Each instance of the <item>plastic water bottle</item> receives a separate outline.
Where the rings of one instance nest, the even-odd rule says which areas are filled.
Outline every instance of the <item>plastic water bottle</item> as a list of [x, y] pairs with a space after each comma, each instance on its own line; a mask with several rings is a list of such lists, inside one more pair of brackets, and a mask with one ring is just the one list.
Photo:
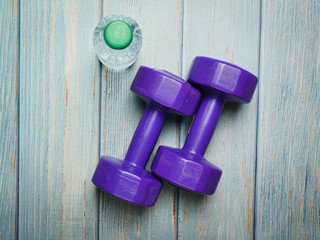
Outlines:
[[98, 57], [103, 64], [108, 68], [117, 69], [121, 69], [126, 68], [132, 65], [136, 59], [141, 48], [142, 44], [142, 33], [140, 28], [136, 21], [131, 18], [127, 16], [121, 15], [111, 15], [104, 18], [99, 22], [94, 31], [93, 37], [93, 41], [96, 52]]

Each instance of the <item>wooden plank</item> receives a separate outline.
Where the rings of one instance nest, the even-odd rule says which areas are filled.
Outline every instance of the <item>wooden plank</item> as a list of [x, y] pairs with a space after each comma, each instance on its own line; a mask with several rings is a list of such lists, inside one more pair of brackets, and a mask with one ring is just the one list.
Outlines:
[[295, 1], [278, 1], [263, 1], [262, 12], [261, 72], [259, 102], [258, 160], [257, 165], [256, 237], [260, 239], [320, 239], [320, 234], [319, 222], [320, 218], [320, 147], [319, 143], [320, 125], [320, 94], [320, 6], [318, 0]]
[[[221, 116], [215, 133], [208, 148], [205, 156], [207, 160], [222, 168], [223, 174], [216, 193], [212, 196], [203, 196], [182, 191], [179, 192], [179, 215], [178, 236], [182, 239], [252, 239], [254, 224], [254, 194], [255, 172], [256, 130], [257, 100], [258, 92], [256, 92], [252, 101], [249, 105], [227, 104]], [[258, 75], [259, 43], [259, 28], [260, 10], [259, 1], [246, 0], [242, 1], [237, 0], [193, 1], [184, 2], [183, 45], [183, 67], [182, 76], [186, 77], [193, 58], [201, 55], [232, 62]], [[188, 120], [184, 125], [179, 146], [183, 146], [190, 123]]]
[[16, 223], [17, 197], [16, 193], [17, 179], [18, 155], [18, 82], [18, 56], [19, 52], [18, 47], [19, 42], [18, 29], [18, 1], [3, 1], [0, 5], [0, 78], [0, 217], [0, 239], [15, 239], [17, 229]]
[[83, 238], [94, 239], [97, 234], [97, 200], [96, 190], [91, 183], [91, 179], [99, 153], [99, 110], [100, 76], [99, 64], [95, 56], [92, 40], [92, 34], [95, 26], [100, 16], [100, 5], [98, 1], [89, 2], [73, 0], [61, 0], [53, 1], [34, 0], [21, 2], [21, 59], [20, 114], [20, 166], [19, 177], [20, 181], [19, 196], [19, 239], [79, 239]]
[[[101, 154], [124, 158], [134, 132], [145, 108], [145, 104], [129, 90], [135, 74], [140, 65], [165, 69], [179, 75], [181, 48], [181, 20], [182, 13], [181, 2], [168, 0], [151, 2], [147, 1], [113, 1], [107, 0], [104, 5], [103, 16], [112, 13], [121, 13], [133, 17], [141, 27], [143, 35], [143, 46], [137, 61], [134, 66], [122, 72], [118, 73], [109, 70], [104, 72], [104, 79], [102, 83], [101, 122]], [[153, 208], [141, 208], [129, 204], [105, 193], [101, 192], [100, 213], [100, 239], [173, 239], [175, 235], [176, 215], [176, 202], [174, 188], [165, 183], [156, 204]], [[177, 145], [178, 134], [176, 128], [176, 117], [170, 115], [167, 119], [158, 143], [173, 146]]]

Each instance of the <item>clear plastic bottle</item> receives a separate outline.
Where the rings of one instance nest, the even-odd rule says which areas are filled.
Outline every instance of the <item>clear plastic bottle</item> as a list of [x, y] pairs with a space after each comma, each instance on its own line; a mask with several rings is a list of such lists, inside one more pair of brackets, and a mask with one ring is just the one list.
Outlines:
[[141, 48], [142, 44], [142, 33], [140, 28], [136, 21], [131, 18], [127, 16], [121, 15], [111, 15], [104, 18], [99, 22], [94, 31], [93, 37], [93, 41], [96, 52], [98, 57], [103, 64], [108, 68], [117, 69], [121, 69], [126, 68], [132, 65], [136, 59]]

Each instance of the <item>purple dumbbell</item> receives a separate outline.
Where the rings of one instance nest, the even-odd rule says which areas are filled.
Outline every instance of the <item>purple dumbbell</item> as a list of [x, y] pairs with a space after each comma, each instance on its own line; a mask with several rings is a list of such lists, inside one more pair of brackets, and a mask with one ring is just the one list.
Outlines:
[[128, 202], [141, 206], [150, 207], [154, 205], [162, 186], [162, 182], [146, 170], [145, 167], [156, 143], [164, 123], [167, 113], [175, 113], [187, 116], [192, 116], [196, 109], [201, 98], [201, 94], [184, 80], [177, 76], [165, 71], [148, 68], [142, 66], [138, 71], [131, 86], [131, 90], [142, 97], [147, 102], [147, 107], [139, 124], [136, 130], [124, 160], [106, 156], [102, 156], [91, 181], [99, 188], [108, 193]]
[[160, 146], [152, 165], [152, 172], [170, 183], [186, 190], [193, 191], [198, 193], [210, 195], [214, 193], [219, 182], [222, 172], [219, 168], [204, 159], [204, 155], [214, 132], [221, 112], [226, 101], [245, 103], [250, 102], [256, 87], [258, 79], [251, 73], [235, 65], [221, 61], [205, 57], [196, 57], [190, 70], [188, 78], [188, 82], [202, 92], [204, 97], [196, 114], [185, 143], [183, 149], [177, 149], [168, 147]]

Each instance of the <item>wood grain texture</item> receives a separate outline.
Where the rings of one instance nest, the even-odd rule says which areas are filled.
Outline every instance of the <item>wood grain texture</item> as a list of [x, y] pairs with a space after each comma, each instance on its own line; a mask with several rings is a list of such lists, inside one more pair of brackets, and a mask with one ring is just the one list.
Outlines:
[[95, 56], [92, 41], [92, 33], [96, 23], [99, 19], [100, 5], [98, 1], [91, 2], [59, 0], [53, 1], [34, 0], [21, 2], [21, 31], [20, 114], [20, 145], [19, 200], [19, 239], [91, 239], [95, 239], [97, 226], [97, 200], [94, 187], [90, 183], [98, 156], [99, 142], [99, 113], [100, 75], [99, 64]]
[[[179, 75], [181, 48], [181, 20], [182, 13], [181, 2], [177, 1], [124, 1], [105, 1], [103, 15], [114, 13], [121, 13], [133, 17], [141, 27], [143, 35], [143, 46], [136, 63], [124, 72], [104, 71], [102, 84], [101, 121], [101, 154], [120, 158], [124, 158], [132, 137], [145, 108], [145, 104], [129, 90], [135, 74], [140, 65], [165, 69]], [[105, 193], [101, 192], [100, 211], [100, 239], [174, 239], [176, 231], [176, 206], [175, 192], [173, 188], [165, 183], [156, 204], [153, 208], [142, 208], [131, 205]], [[176, 146], [178, 135], [176, 128], [176, 117], [170, 115], [167, 119], [158, 143], [167, 145]]]
[[320, 93], [320, 2], [316, 0], [296, 1], [280, 1], [263, 1], [262, 10], [261, 75], [260, 79], [258, 149], [256, 207], [256, 237], [263, 239], [320, 239], [319, 223], [320, 217], [320, 149], [319, 141], [320, 127]]
[[[174, 1], [120, 0], [81, 1], [77, 0], [47, 0], [13, 1], [2, 0], [0, 7], [0, 239], [154, 239], [320, 239], [320, 95], [320, 2], [316, 0], [260, 0], [229, 0]], [[140, 65], [165, 69], [186, 78], [192, 59], [199, 54], [235, 63], [259, 76], [259, 86], [251, 103], [247, 105], [227, 104], [205, 157], [210, 161], [223, 169], [223, 176], [215, 195], [206, 197], [178, 190], [165, 183], [154, 208], [141, 208], [126, 203], [96, 189], [90, 181], [101, 154], [124, 158], [135, 129], [145, 109], [145, 104], [129, 90], [134, 76]], [[126, 71], [116, 72], [102, 68], [93, 49], [92, 33], [101, 16], [117, 13], [132, 16], [143, 30], [143, 47], [136, 63]], [[180, 147], [184, 144], [191, 120], [169, 116], [157, 144]]]
[[[179, 207], [178, 236], [182, 239], [252, 239], [254, 224], [254, 193], [256, 148], [257, 100], [258, 92], [257, 90], [252, 101], [249, 105], [240, 105], [227, 103], [219, 121], [217, 128], [205, 155], [207, 160], [222, 168], [223, 174], [214, 196], [203, 196], [182, 191], [179, 192]], [[189, 0], [184, 2], [183, 45], [183, 67], [182, 76], [186, 77], [193, 58], [200, 55], [207, 56], [234, 63], [258, 75], [259, 43], [259, 28], [260, 10], [259, 1], [242, 1], [237, 0], [193, 1]], [[182, 147], [185, 141], [190, 122], [184, 122], [180, 145]]]
[[18, 32], [18, 1], [5, 1], [0, 4], [0, 239], [15, 239], [16, 235], [16, 207], [17, 197], [16, 193], [17, 179], [18, 153], [18, 65], [18, 43], [19, 39]]

